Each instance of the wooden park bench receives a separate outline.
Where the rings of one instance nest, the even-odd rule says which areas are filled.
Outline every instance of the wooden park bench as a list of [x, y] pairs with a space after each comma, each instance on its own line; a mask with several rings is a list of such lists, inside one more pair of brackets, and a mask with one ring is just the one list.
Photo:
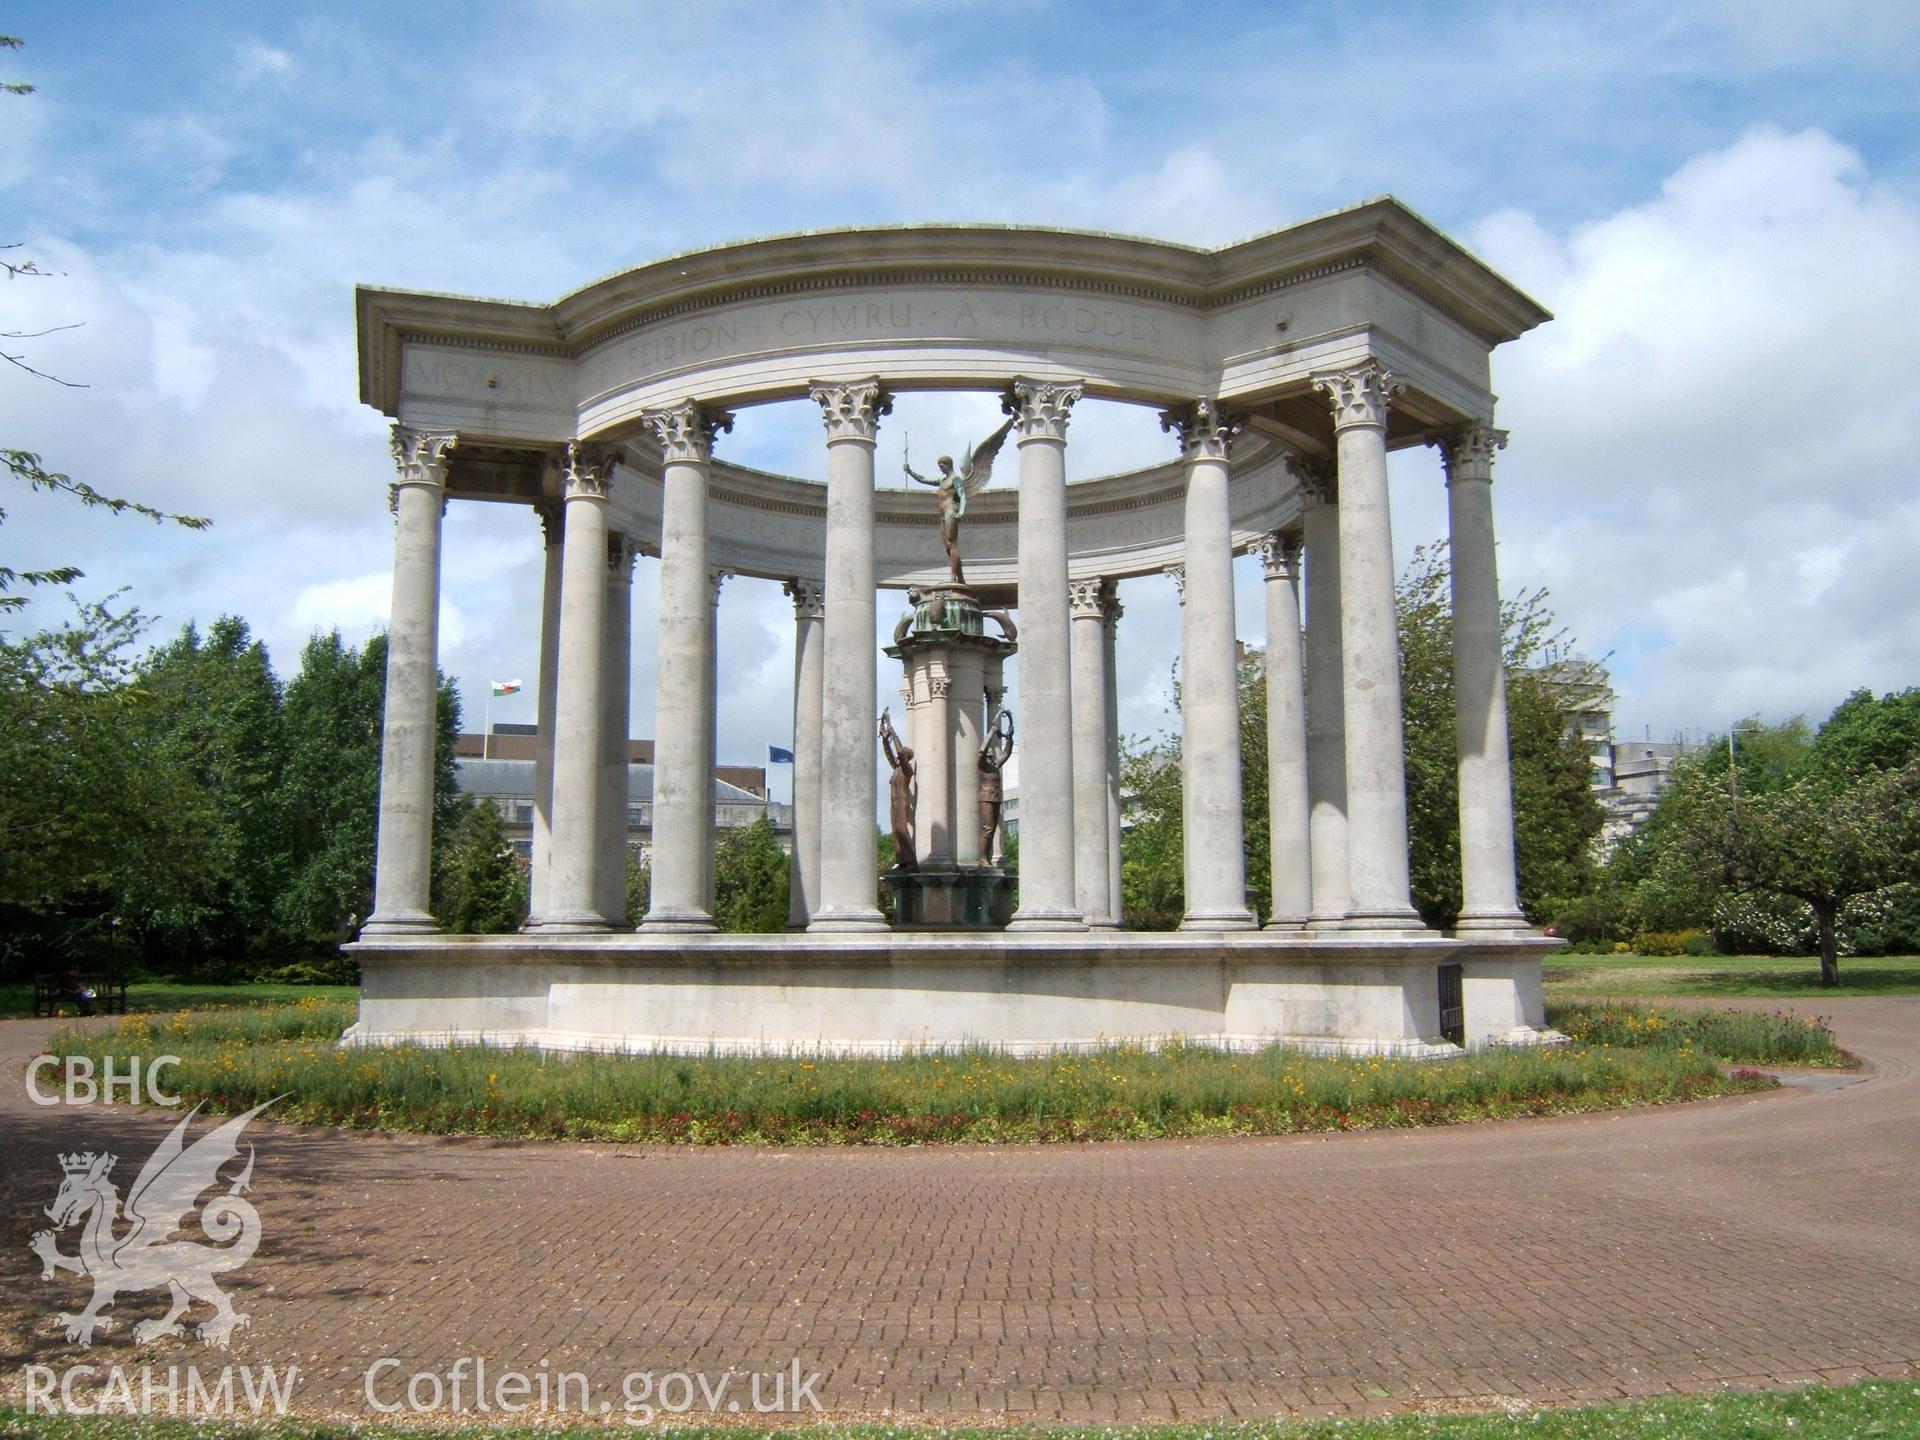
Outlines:
[[70, 1006], [79, 1011], [81, 1003], [76, 997], [76, 988], [93, 993], [89, 1003], [94, 1014], [126, 1014], [128, 982], [98, 973], [37, 974], [34, 981], [34, 1015], [40, 1018], [52, 1017], [60, 1008]]

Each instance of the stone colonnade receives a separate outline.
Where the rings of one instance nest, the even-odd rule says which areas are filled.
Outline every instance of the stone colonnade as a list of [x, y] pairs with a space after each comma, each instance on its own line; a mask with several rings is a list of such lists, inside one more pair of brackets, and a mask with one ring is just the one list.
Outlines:
[[[1313, 378], [1332, 410], [1334, 460], [1291, 459], [1305, 501], [1299, 530], [1259, 538], [1265, 586], [1271, 930], [1410, 931], [1421, 925], [1411, 904], [1392, 548], [1386, 489], [1386, 423], [1396, 381], [1373, 361]], [[1065, 434], [1080, 385], [1016, 379], [1005, 394], [1019, 453], [1021, 900], [1013, 930], [1073, 930], [1122, 924], [1115, 644], [1121, 610], [1111, 577], [1069, 578]], [[558, 459], [561, 505], [540, 512], [546, 535], [531, 930], [602, 931], [624, 924], [625, 730], [633, 542], [607, 524], [611, 449], [572, 443]], [[796, 577], [785, 586], [795, 605], [794, 840], [790, 925], [814, 931], [880, 930], [876, 875], [874, 449], [891, 398], [879, 377], [809, 387], [825, 421], [828, 475], [824, 581]], [[691, 401], [641, 416], [663, 459], [652, 899], [642, 931], [712, 930], [714, 623], [719, 580], [709, 558], [707, 508], [713, 442], [732, 417]], [[1204, 397], [1163, 413], [1180, 442], [1185, 482], [1185, 563], [1172, 570], [1182, 601], [1182, 699], [1187, 929], [1247, 929], [1256, 923], [1247, 905], [1229, 484], [1232, 445], [1244, 419]], [[441, 514], [456, 436], [395, 428], [395, 565], [373, 934], [427, 930]], [[1479, 422], [1438, 437], [1449, 485], [1465, 930], [1519, 930], [1491, 482], [1492, 459], [1505, 434]], [[990, 715], [999, 677], [984, 676]]]

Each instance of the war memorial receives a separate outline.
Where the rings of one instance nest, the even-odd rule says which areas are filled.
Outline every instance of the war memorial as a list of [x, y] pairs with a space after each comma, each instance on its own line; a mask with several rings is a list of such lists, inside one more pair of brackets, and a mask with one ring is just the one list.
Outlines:
[[[1545, 1043], [1540, 960], [1556, 944], [1528, 928], [1517, 901], [1491, 479], [1497, 449], [1490, 354], [1549, 318], [1540, 306], [1390, 198], [1214, 251], [1117, 236], [1010, 227], [896, 227], [775, 237], [672, 257], [594, 283], [549, 306], [366, 288], [358, 292], [361, 398], [394, 420], [396, 532], [375, 909], [355, 947], [364, 982], [352, 1043], [480, 1041], [561, 1049], [889, 1053], [906, 1047], [989, 1045], [1017, 1053], [1177, 1036], [1210, 1044], [1443, 1057], [1483, 1045]], [[531, 918], [512, 936], [442, 934], [428, 910], [442, 514], [454, 500], [523, 506], [544, 558]], [[731, 574], [782, 581], [793, 602], [795, 813], [791, 926], [780, 935], [721, 935], [712, 922], [717, 595]], [[1426, 929], [1411, 904], [1387, 454], [1439, 446], [1449, 489], [1464, 909], [1453, 932]], [[1115, 652], [1126, 640], [1116, 583], [1163, 572], [1180, 585], [1186, 916], [1173, 934], [1123, 928]], [[1263, 564], [1273, 915], [1258, 925], [1246, 898], [1233, 558], [1252, 551]], [[625, 915], [625, 769], [634, 568], [658, 565], [656, 772], [650, 909]], [[1007, 422], [991, 436], [959, 440], [917, 489], [878, 488], [875, 443], [896, 392], [981, 390], [1001, 396]], [[1065, 459], [1075, 404], [1087, 397], [1152, 407], [1169, 439], [1140, 469], [1068, 484]], [[738, 409], [798, 398], [820, 409], [824, 481], [730, 465], [724, 439]], [[1021, 777], [1018, 876], [1005, 865], [1000, 768], [1017, 748]], [[876, 849], [883, 754], [897, 863], [882, 875]]]

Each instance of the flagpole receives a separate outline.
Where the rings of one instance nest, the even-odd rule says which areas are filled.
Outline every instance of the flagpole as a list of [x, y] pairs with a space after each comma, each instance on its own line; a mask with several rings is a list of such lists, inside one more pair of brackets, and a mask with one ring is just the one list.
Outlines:
[[483, 744], [483, 760], [490, 758], [491, 718], [491, 704], [493, 688], [492, 682], [489, 680], [487, 700], [484, 713]]

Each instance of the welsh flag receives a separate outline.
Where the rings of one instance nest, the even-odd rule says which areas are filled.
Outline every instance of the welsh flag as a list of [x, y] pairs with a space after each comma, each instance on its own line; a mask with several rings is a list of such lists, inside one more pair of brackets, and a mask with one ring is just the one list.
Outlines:
[[519, 692], [523, 687], [523, 680], [516, 678], [511, 680], [501, 681], [496, 680], [491, 682], [491, 695], [496, 697], [509, 695]]

